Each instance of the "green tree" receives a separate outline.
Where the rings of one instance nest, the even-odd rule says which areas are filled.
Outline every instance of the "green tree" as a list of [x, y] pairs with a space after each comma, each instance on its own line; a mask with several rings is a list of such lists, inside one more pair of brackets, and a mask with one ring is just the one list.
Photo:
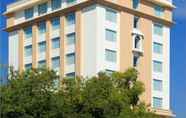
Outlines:
[[1, 114], [2, 118], [159, 118], [149, 111], [144, 103], [140, 102], [139, 97], [144, 91], [144, 87], [142, 83], [137, 80], [138, 72], [132, 68], [123, 73], [117, 71], [111, 75], [101, 72], [97, 75], [91, 78], [64, 78], [61, 82], [59, 88], [56, 83], [59, 78], [54, 71], [52, 71], [45, 69], [34, 69], [26, 71], [20, 74], [16, 72], [11, 71], [10, 82], [8, 85], [1, 87]]

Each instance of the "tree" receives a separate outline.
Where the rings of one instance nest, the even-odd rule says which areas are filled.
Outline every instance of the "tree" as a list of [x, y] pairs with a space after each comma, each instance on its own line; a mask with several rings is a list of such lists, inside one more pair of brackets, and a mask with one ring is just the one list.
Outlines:
[[143, 84], [137, 80], [138, 72], [134, 69], [130, 68], [125, 73], [116, 72], [111, 75], [101, 72], [96, 76], [91, 78], [64, 78], [61, 82], [59, 87], [56, 86], [56, 81], [59, 77], [52, 71], [45, 69], [35, 69], [29, 70], [20, 74], [13, 71], [10, 77], [11, 81], [8, 85], [1, 87], [1, 116], [4, 118], [155, 118], [159, 117], [153, 114], [154, 113], [149, 112], [145, 104], [140, 102], [139, 97], [144, 91]]

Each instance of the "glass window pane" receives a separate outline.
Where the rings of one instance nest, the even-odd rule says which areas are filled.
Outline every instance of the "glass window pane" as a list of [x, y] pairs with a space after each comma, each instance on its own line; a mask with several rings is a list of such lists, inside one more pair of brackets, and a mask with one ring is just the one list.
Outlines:
[[53, 18], [51, 22], [52, 22], [52, 29], [55, 30], [56, 29], [60, 29], [60, 18], [58, 17], [54, 18]]
[[46, 22], [44, 21], [42, 22], [40, 22], [38, 26], [39, 32], [40, 34], [41, 32], [41, 34], [46, 32]]
[[75, 24], [75, 13], [69, 13], [66, 18], [67, 18], [67, 25], [71, 25]]
[[78, 0], [67, 0], [68, 5], [69, 4], [74, 3]]
[[156, 108], [162, 108], [162, 98], [154, 97], [153, 98], [153, 107]]
[[163, 7], [156, 5], [158, 6], [155, 6], [154, 10], [155, 8], [155, 15], [159, 17], [162, 17], [164, 14], [164, 8], [161, 8]]
[[25, 67], [26, 70], [32, 69], [32, 64], [26, 64]]
[[160, 72], [158, 73], [162, 72], [162, 67], [163, 69], [162, 64], [162, 62], [158, 61], [153, 61], [153, 71], [156, 72]]
[[47, 2], [39, 5], [38, 6], [38, 14], [41, 15], [47, 13], [48, 3]]
[[153, 82], [153, 89], [156, 91], [162, 91], [162, 82], [163, 81], [154, 79]]
[[28, 27], [24, 29], [25, 39], [29, 39], [32, 38], [32, 27], [30, 27], [32, 26]]
[[67, 45], [70, 45], [75, 44], [75, 33], [70, 33], [72, 34], [68, 34], [67, 37]]
[[52, 58], [52, 68], [55, 69], [60, 67], [60, 57], [56, 57]]
[[55, 49], [60, 48], [60, 38], [58, 37], [53, 39], [52, 40], [52, 48]]
[[46, 60], [43, 60], [38, 62], [38, 67], [41, 68], [46, 66]]
[[113, 10], [109, 9], [106, 9], [106, 20], [111, 22], [116, 23], [117, 21], [117, 12]]
[[154, 34], [157, 35], [162, 36], [163, 34], [163, 26], [159, 24], [154, 24]]
[[73, 73], [68, 73], [67, 72], [66, 77], [73, 78], [75, 77], [75, 72], [71, 72]]
[[133, 0], [133, 8], [136, 9], [139, 7], [140, 0]]
[[75, 53], [70, 53], [72, 54], [68, 54], [67, 57], [67, 65], [70, 65], [75, 64]]
[[39, 52], [42, 53], [46, 51], [46, 41], [42, 41], [44, 42], [39, 43]]
[[25, 16], [25, 19], [29, 19], [33, 17], [34, 13], [34, 8], [33, 7], [28, 9], [27, 8], [24, 12]]
[[51, 4], [52, 10], [55, 10], [61, 8], [61, 5], [62, 1], [60, 0], [51, 0]]
[[28, 57], [28, 56], [32, 56], [32, 45], [28, 45], [30, 46], [26, 46], [25, 49], [25, 56]]
[[107, 29], [106, 30], [106, 40], [114, 42], [116, 41], [116, 37], [117, 37], [116, 31], [111, 30]]
[[105, 51], [105, 55], [106, 61], [113, 62], [115, 63], [117, 59], [116, 57], [117, 57], [116, 51], [106, 49]]
[[161, 54], [162, 54], [163, 48], [162, 44], [154, 42], [153, 45], [153, 49], [154, 53]]

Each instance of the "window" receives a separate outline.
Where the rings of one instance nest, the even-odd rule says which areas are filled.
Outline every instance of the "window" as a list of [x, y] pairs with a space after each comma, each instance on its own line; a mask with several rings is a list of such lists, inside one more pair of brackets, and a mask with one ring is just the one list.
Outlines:
[[107, 29], [106, 30], [106, 40], [114, 42], [116, 41], [117, 34], [116, 36], [116, 31], [111, 30]]
[[108, 76], [111, 76], [115, 71], [107, 69], [105, 71]]
[[162, 54], [163, 47], [162, 44], [154, 42], [153, 45], [153, 52], [158, 54]]
[[41, 15], [47, 13], [48, 3], [47, 2], [39, 5], [38, 6], [38, 14]]
[[29, 19], [33, 17], [34, 13], [34, 8], [33, 7], [28, 9], [27, 8], [24, 12], [25, 16], [25, 19]]
[[26, 46], [25, 49], [25, 56], [27, 57], [32, 56], [32, 45], [28, 45], [30, 46]]
[[55, 49], [60, 48], [60, 38], [58, 37], [53, 39], [52, 40], [52, 48]]
[[70, 4], [70, 3], [74, 3], [78, 0], [67, 0], [67, 3]]
[[38, 67], [41, 68], [46, 66], [46, 61], [44, 60], [38, 62]]
[[158, 61], [153, 61], [153, 71], [156, 72], [160, 72], [158, 73], [162, 72], [162, 62]]
[[133, 0], [133, 7], [134, 9], [138, 9], [140, 1], [141, 0]]
[[55, 30], [60, 28], [60, 18], [58, 17], [54, 18], [53, 18], [51, 22], [52, 22], [52, 29]]
[[73, 78], [75, 77], [75, 72], [71, 72], [73, 73], [68, 73], [67, 72], [66, 77]]
[[25, 67], [26, 70], [32, 69], [32, 64], [26, 64]]
[[162, 91], [162, 80], [158, 80], [154, 79], [153, 82], [153, 90], [158, 91]]
[[38, 26], [39, 32], [41, 34], [46, 32], [46, 22], [44, 21], [42, 22], [40, 22]]
[[55, 69], [60, 67], [60, 57], [56, 57], [52, 58], [52, 68]]
[[70, 65], [75, 64], [75, 53], [70, 53], [72, 54], [68, 54], [67, 57], [67, 65]]
[[160, 24], [154, 24], [154, 34], [157, 35], [162, 36], [163, 34], [163, 26]]
[[162, 108], [162, 98], [154, 97], [153, 98], [153, 107], [156, 108]]
[[116, 54], [117, 55], [116, 51], [111, 50], [107, 49], [105, 51], [105, 55], [106, 61], [113, 62], [115, 63], [117, 59], [116, 56], [117, 58]]
[[109, 9], [106, 9], [106, 20], [111, 22], [116, 23], [117, 21], [117, 12], [113, 10]]
[[70, 33], [72, 34], [68, 34], [67, 37], [67, 44], [70, 45], [75, 44], [75, 33]]
[[139, 61], [140, 57], [138, 56], [133, 56], [133, 66], [136, 67], [139, 65]]
[[135, 40], [134, 44], [134, 48], [137, 49], [141, 49], [141, 41], [140, 36], [136, 36], [134, 40]]
[[25, 37], [27, 39], [33, 38], [32, 37], [32, 27], [31, 26], [24, 29]]
[[164, 8], [163, 8], [160, 6], [156, 5], [154, 9], [155, 11], [155, 15], [159, 17], [163, 17], [164, 13]]
[[51, 0], [51, 4], [52, 10], [55, 10], [61, 8], [61, 2], [63, 1], [59, 0]]
[[75, 24], [75, 14], [73, 13], [69, 13], [66, 18], [67, 18], [67, 25], [71, 25]]
[[40, 53], [44, 53], [46, 50], [46, 41], [42, 41], [44, 42], [39, 43], [39, 51]]
[[139, 24], [140, 18], [136, 16], [134, 16], [133, 27], [133, 28], [138, 29], [139, 29]]

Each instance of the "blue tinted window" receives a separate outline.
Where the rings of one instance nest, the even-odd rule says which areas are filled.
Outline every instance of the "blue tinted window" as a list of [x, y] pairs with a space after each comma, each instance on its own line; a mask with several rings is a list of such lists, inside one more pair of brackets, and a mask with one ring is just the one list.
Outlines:
[[32, 64], [26, 64], [25, 67], [26, 70], [32, 69]]
[[69, 13], [67, 16], [67, 25], [71, 25], [75, 24], [75, 14], [73, 13]]
[[52, 39], [52, 48], [55, 49], [60, 48], [60, 38], [59, 37], [57, 38]]
[[61, 8], [61, 2], [63, 1], [59, 0], [51, 0], [51, 4], [52, 10], [55, 10]]
[[74, 3], [78, 0], [67, 0], [67, 3], [70, 4], [70, 3]]
[[154, 34], [157, 35], [162, 36], [163, 34], [163, 26], [160, 24], [154, 24]]
[[55, 57], [53, 58], [52, 59], [52, 67], [53, 69], [61, 67], [60, 66], [60, 57]]
[[70, 65], [75, 64], [75, 53], [70, 53], [72, 54], [68, 54], [67, 57], [67, 65]]
[[66, 77], [73, 78], [75, 77], [75, 72], [71, 72], [73, 73], [68, 73], [67, 72]]
[[105, 51], [105, 55], [106, 61], [113, 62], [115, 63], [117, 59], [117, 55], [116, 51], [111, 50], [107, 49]]
[[75, 44], [75, 33], [70, 33], [72, 34], [68, 34], [67, 37], [67, 44], [70, 45]]
[[133, 0], [133, 8], [136, 9], [139, 7], [140, 0]]
[[158, 73], [162, 72], [163, 69], [162, 62], [158, 61], [153, 61], [153, 71], [156, 72], [160, 72]]
[[116, 23], [117, 21], [117, 12], [113, 10], [109, 9], [106, 9], [106, 20], [111, 22]]
[[164, 14], [164, 8], [163, 8], [160, 6], [155, 6], [154, 10], [155, 8], [155, 15], [159, 17], [162, 17]]
[[44, 41], [40, 43], [39, 44], [39, 52], [42, 53], [46, 51], [46, 42]]
[[28, 45], [30, 46], [26, 46], [25, 49], [25, 56], [28, 57], [28, 56], [32, 56], [32, 45]]
[[27, 39], [32, 38], [32, 27], [30, 27], [32, 26], [28, 27], [24, 29], [25, 37]]
[[42, 22], [40, 22], [38, 26], [39, 32], [40, 34], [41, 32], [41, 34], [46, 32], [46, 22], [44, 21]]
[[107, 29], [106, 30], [106, 40], [114, 42], [116, 41], [117, 35], [116, 31], [111, 30]]
[[47, 13], [48, 3], [45, 3], [38, 5], [38, 14], [41, 15]]
[[46, 60], [43, 60], [38, 62], [38, 67], [41, 68], [46, 66]]
[[58, 17], [54, 18], [53, 18], [51, 22], [52, 22], [52, 26], [53, 30], [61, 28], [60, 27], [60, 18]]
[[162, 98], [154, 97], [153, 98], [153, 107], [156, 108], [162, 108]]
[[153, 45], [153, 49], [154, 53], [161, 54], [162, 54], [163, 48], [162, 44], [154, 42]]
[[34, 13], [34, 8], [33, 7], [28, 9], [27, 8], [24, 12], [25, 16], [25, 19], [29, 19], [33, 17]]
[[156, 91], [162, 91], [162, 82], [163, 81], [154, 79], [153, 82], [153, 89]]

